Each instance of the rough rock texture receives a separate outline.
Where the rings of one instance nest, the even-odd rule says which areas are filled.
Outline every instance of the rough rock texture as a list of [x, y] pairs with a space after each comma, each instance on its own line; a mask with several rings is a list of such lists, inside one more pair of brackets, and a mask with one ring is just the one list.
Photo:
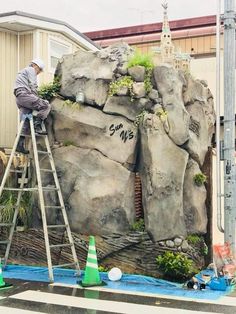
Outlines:
[[184, 183], [184, 192], [183, 196], [184, 204], [183, 203], [184, 209], [184, 214], [186, 226], [188, 234], [205, 234], [207, 226], [207, 218], [205, 200], [206, 202], [206, 189], [204, 185], [198, 186], [193, 182], [194, 175], [201, 173], [201, 171], [198, 164], [190, 158], [187, 165], [185, 174]]
[[[53, 153], [72, 230], [79, 234], [95, 234], [100, 240], [99, 260], [112, 266], [121, 265], [124, 270], [134, 272], [158, 273], [155, 259], [157, 255], [167, 250], [181, 252], [202, 264], [201, 251], [194, 251], [186, 238], [188, 234], [205, 234], [208, 221], [206, 213], [211, 208], [206, 208], [206, 191], [204, 187], [196, 187], [193, 182], [194, 175], [201, 172], [206, 153], [211, 142], [215, 119], [212, 96], [205, 82], [194, 80], [189, 76], [163, 65], [154, 67], [151, 80], [147, 85], [144, 68], [137, 66], [127, 69], [128, 59], [134, 52], [127, 44], [112, 46], [95, 53], [82, 51], [64, 57], [57, 67], [56, 73], [59, 77], [62, 85], [59, 93], [64, 99], [55, 99], [52, 103], [52, 115], [48, 122], [51, 143], [54, 148]], [[139, 235], [129, 232], [136, 217], [145, 217], [145, 232]], [[132, 86], [123, 85], [124, 79], [118, 90], [109, 90], [109, 83], [121, 80], [124, 75], [130, 75], [134, 81]], [[138, 194], [140, 205], [135, 213], [135, 178], [137, 171], [141, 177]], [[47, 212], [49, 223], [60, 222], [61, 218], [57, 213]], [[53, 182], [46, 174], [43, 179], [44, 186], [50, 186]], [[83, 104], [69, 102], [76, 100], [76, 95], [84, 95]], [[47, 194], [47, 198], [52, 204], [55, 200], [53, 195]], [[153, 86], [150, 92], [144, 89], [151, 82]], [[139, 196], [142, 184], [142, 200]], [[82, 242], [76, 237], [79, 247]]]
[[[213, 106], [213, 99], [205, 81], [192, 80], [191, 75], [186, 75], [168, 66], [154, 66], [152, 80], [153, 88], [149, 94], [145, 89], [145, 67], [135, 66], [127, 69], [128, 59], [134, 52], [127, 44], [117, 44], [95, 53], [82, 51], [64, 57], [56, 71], [61, 80], [61, 95], [72, 100], [80, 93], [84, 93], [84, 104], [74, 106], [65, 105], [64, 100], [54, 99], [53, 104], [53, 116], [52, 123], [54, 140], [64, 145], [71, 144], [70, 148], [66, 147], [55, 150], [58, 169], [62, 170], [66, 155], [68, 171], [62, 171], [61, 181], [63, 186], [63, 192], [68, 201], [69, 215], [74, 230], [78, 230], [86, 224], [98, 234], [108, 233], [115, 228], [121, 232], [127, 231], [135, 216], [134, 207], [130, 206], [134, 198], [133, 192], [134, 186], [133, 171], [140, 171], [142, 183], [142, 202], [146, 229], [154, 241], [169, 240], [173, 242], [173, 238], [184, 239], [188, 233], [195, 232], [201, 234], [206, 232], [205, 191], [193, 187], [192, 191], [186, 191], [196, 171], [200, 172], [212, 135], [215, 118]], [[109, 97], [109, 83], [126, 75], [130, 75], [134, 81], [131, 94], [130, 87], [122, 85], [113, 95]], [[99, 157], [103, 166], [98, 163], [101, 173], [94, 170], [93, 159], [88, 159], [91, 163], [80, 159], [80, 154], [84, 155], [87, 150], [93, 155], [97, 153], [95, 160]], [[75, 171], [69, 176], [69, 169], [76, 169], [76, 160], [82, 165], [79, 172]], [[112, 167], [119, 170], [121, 176], [116, 175], [112, 184]], [[195, 166], [185, 169], [190, 156]], [[73, 163], [68, 157], [67, 150], [74, 156]], [[96, 228], [95, 222], [102, 218], [102, 210], [105, 215]], [[63, 178], [68, 178], [70, 183], [63, 185]], [[92, 212], [94, 207], [99, 208], [97, 215]], [[80, 174], [84, 167], [86, 174]], [[140, 125], [139, 130], [134, 125]], [[124, 221], [123, 228], [120, 220]], [[195, 201], [199, 197], [202, 201]]]
[[117, 72], [123, 67], [129, 56], [133, 53], [133, 49], [124, 43], [122, 46], [118, 46], [114, 45], [112, 46], [97, 52], [91, 52], [79, 50], [73, 54], [64, 56], [58, 65], [56, 71], [56, 75], [61, 78], [61, 87], [60, 94], [66, 97], [69, 97], [75, 100], [78, 93], [82, 91], [85, 97], [85, 103], [97, 106], [103, 106], [107, 98], [108, 89], [109, 83], [115, 78], [115, 72]]
[[186, 148], [189, 152], [192, 157], [201, 165], [203, 164], [205, 156], [209, 146], [211, 145], [211, 141], [214, 130], [215, 119], [215, 115], [213, 101], [213, 97], [208, 87], [207, 86], [206, 82], [195, 80], [189, 75], [187, 77], [187, 82], [183, 96], [184, 101], [188, 112], [190, 116], [190, 122], [189, 133], [190, 137], [188, 142], [186, 144]]
[[132, 122], [121, 116], [108, 115], [97, 109], [87, 106], [80, 105], [80, 109], [68, 107], [62, 100], [56, 99], [52, 102], [54, 121], [54, 134], [57, 141], [64, 143], [68, 141], [72, 144], [84, 148], [89, 148], [97, 150], [107, 157], [122, 164], [127, 167], [133, 167], [136, 161], [136, 153], [137, 131]]
[[103, 109], [104, 112], [111, 114], [118, 114], [122, 116], [127, 117], [129, 120], [134, 121], [138, 114], [144, 110], [148, 110], [152, 108], [154, 104], [148, 99], [147, 98], [135, 99], [131, 101], [129, 96], [119, 96], [121, 97], [115, 96], [111, 96], [113, 97], [109, 97]]
[[165, 132], [162, 121], [155, 115], [148, 115], [144, 117], [144, 121], [141, 127], [141, 143], [142, 157], [140, 162], [143, 197], [143, 203], [144, 209], [146, 230], [150, 233], [155, 241], [171, 238], [178, 236], [186, 236], [186, 228], [184, 220], [183, 205], [183, 191], [184, 177], [186, 166], [188, 159], [188, 153], [184, 150], [175, 145]]
[[72, 146], [58, 148], [54, 150], [54, 156], [57, 169], [60, 175], [60, 182], [69, 213], [69, 219], [72, 230], [84, 234], [101, 234], [107, 234], [115, 232], [125, 233], [129, 230], [130, 226], [135, 220], [134, 199], [134, 174], [122, 166], [117, 162], [111, 160], [95, 150], [89, 149], [84, 149]]
[[135, 66], [128, 69], [128, 74], [137, 82], [144, 82], [145, 76], [145, 67], [143, 66]]
[[153, 72], [158, 91], [162, 97], [163, 105], [164, 108], [167, 112], [167, 119], [169, 127], [169, 137], [173, 140], [176, 145], [182, 145], [188, 141], [189, 137], [189, 126], [190, 118], [188, 113], [185, 108], [183, 100], [182, 89], [183, 91], [184, 80], [182, 76], [172, 68], [164, 66], [158, 66], [160, 67], [155, 67]]

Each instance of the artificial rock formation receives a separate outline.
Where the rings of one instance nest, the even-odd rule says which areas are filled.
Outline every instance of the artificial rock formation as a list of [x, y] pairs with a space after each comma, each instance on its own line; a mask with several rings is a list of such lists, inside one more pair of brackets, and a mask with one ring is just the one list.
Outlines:
[[154, 240], [159, 241], [165, 239], [171, 239], [177, 236], [186, 236], [186, 228], [184, 220], [183, 203], [183, 193], [184, 177], [186, 166], [188, 159], [188, 153], [184, 150], [178, 147], [169, 137], [165, 131], [161, 120], [156, 115], [150, 114], [144, 118], [143, 124], [141, 127], [141, 147], [142, 155], [140, 167], [141, 169], [141, 177], [143, 193], [143, 201], [146, 227]]
[[[135, 220], [134, 197], [134, 184], [135, 171], [140, 173], [142, 185], [142, 203], [145, 221], [145, 228], [153, 241], [171, 241], [178, 238], [183, 242], [187, 235], [192, 233], [201, 235], [206, 232], [207, 219], [205, 202], [206, 196], [205, 186], [197, 187], [193, 182], [193, 175], [200, 172], [212, 135], [215, 118], [212, 95], [204, 81], [195, 81], [189, 74], [185, 74], [165, 65], [154, 67], [151, 80], [153, 85], [151, 91], [145, 90], [145, 67], [137, 66], [127, 69], [127, 62], [134, 52], [127, 44], [112, 46], [95, 53], [82, 51], [64, 57], [58, 65], [56, 73], [60, 77], [61, 83], [60, 97], [52, 101], [52, 140], [60, 144], [53, 151], [73, 232], [100, 235], [114, 233], [126, 233]], [[109, 94], [109, 84], [128, 75], [134, 80], [132, 99], [127, 86], [123, 86], [112, 95]], [[70, 106], [69, 100], [75, 103], [77, 96], [83, 92], [84, 103]]]

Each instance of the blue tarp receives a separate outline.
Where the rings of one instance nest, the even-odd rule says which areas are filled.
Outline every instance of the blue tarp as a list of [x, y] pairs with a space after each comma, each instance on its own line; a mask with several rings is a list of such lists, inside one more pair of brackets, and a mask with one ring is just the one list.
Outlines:
[[[111, 289], [115, 289], [125, 291], [131, 291], [165, 295], [168, 296], [176, 296], [197, 299], [207, 299], [214, 300], [230, 292], [230, 288], [228, 291], [214, 291], [208, 288], [204, 290], [192, 290], [184, 289], [182, 284], [174, 283], [167, 281], [146, 276], [123, 274], [121, 280], [116, 282], [110, 281], [106, 273], [101, 272], [100, 274], [101, 280], [105, 281], [107, 284], [106, 288]], [[4, 269], [3, 274], [4, 278], [18, 279], [30, 281], [49, 282], [48, 275], [48, 271], [46, 267], [38, 267], [18, 265], [9, 265]], [[75, 285], [79, 279], [83, 279], [75, 275], [75, 271], [67, 269], [58, 269], [60, 268], [54, 270], [54, 283], [61, 283]], [[83, 277], [83, 270], [81, 275]]]

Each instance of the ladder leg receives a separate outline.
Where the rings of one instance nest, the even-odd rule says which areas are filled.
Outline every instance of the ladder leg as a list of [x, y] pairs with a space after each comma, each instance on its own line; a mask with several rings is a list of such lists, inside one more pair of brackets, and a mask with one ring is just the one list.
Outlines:
[[76, 269], [78, 274], [80, 275], [80, 269], [78, 260], [74, 244], [74, 242], [71, 231], [68, 219], [62, 194], [58, 178], [55, 166], [50, 147], [50, 144], [47, 136], [44, 137], [47, 151], [49, 154], [49, 159], [51, 167], [51, 168], [53, 171], [53, 175], [55, 184], [58, 192], [58, 196], [62, 211], [62, 213], [65, 225], [66, 225], [66, 230], [69, 241], [69, 242], [71, 245], [71, 250]]
[[[22, 190], [21, 190], [18, 191], [17, 200], [15, 205], [15, 209], [13, 217], [12, 225], [9, 232], [9, 236], [8, 238], [9, 242], [8, 242], [5, 254], [3, 266], [4, 267], [6, 266], [8, 259], [12, 241], [13, 236], [15, 228], [18, 215], [19, 211], [22, 194], [23, 193]], [[24, 187], [24, 182], [26, 177], [28, 162], [28, 160], [26, 164], [25, 162], [24, 168], [21, 179], [20, 188], [21, 189]]]
[[52, 266], [51, 255], [49, 244], [49, 240], [48, 233], [46, 216], [45, 209], [45, 205], [43, 193], [41, 176], [38, 156], [36, 139], [33, 122], [33, 116], [30, 120], [30, 127], [31, 131], [33, 148], [33, 152], [35, 164], [37, 181], [38, 185], [39, 199], [41, 211], [43, 226], [44, 235], [47, 258], [48, 267], [49, 275], [49, 279], [52, 283], [54, 279]]
[[20, 124], [18, 133], [15, 140], [11, 154], [5, 171], [1, 184], [0, 189], [0, 197], [1, 197], [3, 189], [6, 183], [7, 178], [9, 174], [11, 165], [12, 165], [13, 160], [16, 149], [21, 133], [23, 126], [25, 120], [22, 120]]

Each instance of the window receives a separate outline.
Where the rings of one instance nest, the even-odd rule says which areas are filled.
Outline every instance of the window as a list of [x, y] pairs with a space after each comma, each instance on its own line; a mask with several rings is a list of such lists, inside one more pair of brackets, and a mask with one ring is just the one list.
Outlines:
[[64, 43], [54, 39], [50, 38], [49, 41], [49, 69], [53, 72], [55, 71], [58, 61], [63, 55], [68, 54], [72, 52], [72, 46], [68, 43]]

